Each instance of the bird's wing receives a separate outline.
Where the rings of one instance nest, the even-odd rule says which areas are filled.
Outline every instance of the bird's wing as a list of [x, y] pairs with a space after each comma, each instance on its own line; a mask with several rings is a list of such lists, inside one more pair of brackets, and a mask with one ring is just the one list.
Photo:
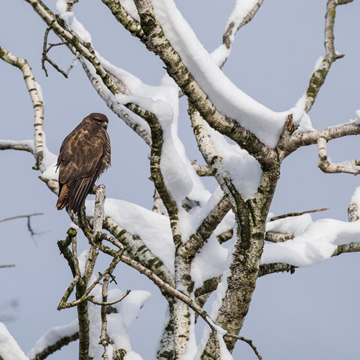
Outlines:
[[89, 177], [93, 178], [94, 175], [100, 175], [97, 169], [104, 154], [104, 137], [102, 133], [94, 130], [94, 128], [85, 124], [81, 124], [71, 132], [64, 140], [61, 147], [58, 159], [58, 166], [60, 167], [59, 180], [61, 184], [70, 183], [79, 179]]

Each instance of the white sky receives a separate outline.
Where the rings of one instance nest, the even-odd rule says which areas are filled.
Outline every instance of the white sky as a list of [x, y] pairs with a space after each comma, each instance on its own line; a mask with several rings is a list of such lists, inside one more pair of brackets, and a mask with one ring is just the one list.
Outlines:
[[[53, 326], [65, 324], [73, 320], [74, 310], [56, 311], [57, 305], [71, 279], [65, 260], [59, 254], [56, 241], [65, 237], [69, 222], [66, 212], [56, 212], [55, 198], [37, 178], [38, 174], [31, 169], [34, 161], [31, 155], [22, 152], [0, 151], [0, 161], [5, 170], [1, 175], [0, 218], [42, 211], [45, 216], [32, 218], [33, 227], [40, 234], [32, 239], [27, 231], [25, 220], [18, 220], [0, 224], [0, 264], [16, 264], [16, 268], [0, 269], [1, 294], [0, 299], [0, 317], [12, 315], [14, 319], [5, 323], [24, 351], [28, 351], [42, 334]], [[349, 253], [313, 267], [298, 270], [294, 275], [284, 274], [272, 275], [259, 279], [242, 335], [252, 339], [265, 359], [354, 359], [359, 357], [360, 318], [357, 302], [360, 290], [351, 275], [360, 273], [358, 255]], [[86, 114], [95, 111], [104, 113], [110, 118], [109, 130], [113, 151], [112, 166], [100, 181], [106, 184], [108, 196], [132, 202], [150, 208], [153, 191], [149, 177], [147, 145], [110, 112], [91, 87], [79, 63], [66, 80], [48, 65], [49, 78], [41, 70], [41, 54], [45, 25], [26, 2], [4, 0], [0, 6], [0, 44], [15, 54], [28, 60], [43, 91], [45, 102], [45, 129], [49, 149], [56, 154], [63, 139]], [[253, 22], [238, 33], [232, 54], [223, 70], [240, 89], [273, 111], [281, 111], [291, 108], [306, 89], [309, 76], [319, 56], [323, 55], [323, 25], [325, 2], [309, 0], [295, 1], [274, 0], [265, 2]], [[332, 210], [313, 218], [328, 217], [346, 221], [346, 210], [352, 194], [359, 182], [356, 177], [349, 175], [325, 175], [317, 169], [316, 148], [301, 149], [286, 159], [271, 210], [276, 214], [326, 207]], [[335, 63], [310, 115], [316, 129], [355, 119], [355, 111], [360, 108], [359, 99], [360, 73], [355, 71], [358, 67], [360, 35], [358, 22], [359, 2], [337, 8], [335, 48], [347, 56]], [[74, 7], [77, 16], [90, 32], [96, 49], [111, 62], [133, 73], [147, 83], [157, 86], [164, 72], [161, 62], [117, 24], [99, 1], [82, 1]], [[18, 140], [32, 138], [33, 111], [20, 71], [0, 61], [2, 121], [1, 138]], [[146, 359], [151, 359], [159, 336], [164, 315], [164, 302], [156, 289], [139, 275], [122, 265], [116, 275], [121, 290], [140, 289], [152, 291], [153, 295], [142, 310], [132, 329], [132, 347]], [[212, 51], [219, 45], [227, 19], [232, 9], [233, 1], [214, 2], [185, 0], [177, 3], [207, 51]], [[358, 138], [337, 141], [329, 146], [330, 156], [336, 162], [360, 157]], [[188, 156], [200, 160], [190, 132], [185, 99], [182, 99], [179, 123], [181, 137], [189, 147]], [[66, 70], [72, 59], [67, 49], [55, 48], [51, 56]], [[255, 358], [247, 345], [238, 343], [237, 349], [250, 359]], [[73, 344], [61, 355], [52, 357], [59, 360], [77, 350]], [[19, 305], [14, 309], [6, 304], [15, 299]], [[144, 331], [144, 323], [151, 323], [151, 331]], [[49, 42], [59, 42], [53, 35]], [[206, 15], [201, 12], [206, 7]]]

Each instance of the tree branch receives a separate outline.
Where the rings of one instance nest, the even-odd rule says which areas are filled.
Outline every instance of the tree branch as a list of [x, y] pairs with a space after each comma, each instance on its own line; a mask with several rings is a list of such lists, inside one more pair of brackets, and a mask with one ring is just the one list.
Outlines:
[[327, 141], [324, 137], [320, 137], [317, 142], [318, 146], [318, 166], [323, 172], [328, 173], [347, 173], [351, 174], [356, 175], [360, 173], [360, 160], [356, 160], [345, 162], [339, 164], [335, 164], [329, 161], [327, 153]]
[[319, 66], [315, 70], [311, 76], [308, 88], [306, 92], [305, 103], [305, 111], [309, 112], [314, 103], [323, 83], [324, 83], [327, 75], [333, 62], [340, 58], [344, 56], [336, 53], [334, 43], [334, 31], [336, 11], [336, 7], [341, 4], [352, 2], [352, 0], [340, 3], [342, 2], [335, 0], [329, 0], [326, 7], [325, 24], [324, 36], [325, 38], [324, 42], [325, 48], [326, 53]]
[[320, 209], [308, 210], [300, 212], [295, 212], [284, 214], [278, 216], [270, 217], [272, 218], [268, 221], [274, 221], [285, 218], [289, 217], [293, 217], [300, 216], [305, 214], [318, 212], [325, 211], [329, 210], [329, 208], [322, 208]]
[[72, 335], [63, 337], [59, 340], [55, 342], [55, 343], [48, 346], [42, 351], [36, 354], [35, 357], [32, 357], [31, 360], [41, 360], [45, 359], [50, 355], [59, 350], [64, 346], [68, 345], [70, 343], [79, 339], [79, 332], [77, 332]]
[[347, 124], [342, 124], [317, 131], [299, 132], [295, 132], [291, 137], [287, 143], [285, 148], [286, 156], [298, 149], [299, 147], [312, 145], [317, 144], [319, 138], [323, 138], [327, 141], [344, 137], [352, 135], [360, 135], [360, 128], [359, 124], [355, 123], [345, 123]]
[[25, 148], [21, 148], [15, 146], [10, 148], [18, 150], [24, 150], [32, 152], [34, 154], [36, 161], [35, 169], [39, 169], [42, 173], [45, 169], [43, 163], [43, 152], [44, 146], [43, 137], [44, 139], [43, 126], [44, 112], [43, 101], [38, 83], [36, 82], [31, 69], [27, 61], [14, 55], [0, 46], [0, 58], [6, 62], [18, 68], [22, 71], [26, 86], [33, 104], [34, 114], [34, 140], [35, 152], [32, 151]]
[[167, 71], [188, 98], [189, 102], [214, 129], [227, 136], [252, 155], [265, 167], [272, 164], [272, 158], [276, 155], [273, 149], [266, 146], [253, 134], [240, 125], [238, 122], [225, 116], [218, 111], [212, 103], [205, 92], [200, 87], [182, 61], [179, 55], [173, 48], [165, 36], [160, 25], [157, 20], [150, 1], [149, 0], [135, 1], [141, 20], [141, 24], [146, 36], [142, 40], [149, 50], [153, 52], [160, 57], [166, 66]]

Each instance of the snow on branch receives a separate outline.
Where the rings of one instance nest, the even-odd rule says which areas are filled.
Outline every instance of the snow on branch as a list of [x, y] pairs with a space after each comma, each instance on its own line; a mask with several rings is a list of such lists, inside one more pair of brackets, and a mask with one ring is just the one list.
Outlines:
[[28, 357], [32, 360], [39, 360], [47, 358], [50, 355], [59, 350], [63, 347], [74, 341], [78, 340], [79, 337], [78, 324], [76, 320], [66, 325], [54, 327], [48, 331], [37, 341], [35, 345], [28, 353]]
[[216, 49], [211, 53], [211, 57], [219, 67], [223, 67], [229, 56], [235, 39], [235, 35], [238, 30], [252, 20], [260, 8], [264, 1], [265, 0], [250, 0], [248, 1], [236, 1], [234, 8], [227, 22], [226, 28], [225, 32], [223, 36], [223, 43]]
[[309, 266], [326, 260], [333, 256], [334, 252], [345, 252], [347, 248], [354, 249], [357, 247], [351, 247], [344, 246], [353, 243], [358, 243], [360, 236], [360, 222], [357, 221], [349, 223], [332, 219], [324, 219], [313, 222], [309, 214], [298, 217], [298, 219], [293, 219], [289, 222], [290, 218], [276, 221], [272, 223], [268, 223], [268, 226], [273, 225], [270, 229], [286, 233], [293, 234], [294, 238], [285, 242], [265, 244], [263, 254], [261, 258], [261, 264], [280, 263], [284, 263], [301, 267]]
[[0, 321], [0, 358], [6, 360], [29, 360], [29, 359], [24, 353], [15, 340], [11, 335], [4, 324]]

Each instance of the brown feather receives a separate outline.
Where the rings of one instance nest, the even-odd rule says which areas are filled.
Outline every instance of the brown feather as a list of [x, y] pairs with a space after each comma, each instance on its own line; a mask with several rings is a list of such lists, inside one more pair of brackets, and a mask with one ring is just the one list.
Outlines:
[[61, 210], [67, 205], [68, 201], [68, 189], [66, 184], [65, 183], [62, 187], [56, 206], [57, 208], [57, 210]]
[[[105, 115], [96, 113], [88, 116], [65, 138], [61, 146], [58, 158], [57, 165], [59, 169], [59, 198], [57, 207], [59, 210], [67, 206], [76, 213], [79, 210], [86, 197], [92, 189], [97, 179], [106, 168], [110, 166], [111, 156], [110, 140], [106, 128], [108, 120]], [[67, 196], [62, 196], [62, 192], [65, 185], [66, 187]]]

